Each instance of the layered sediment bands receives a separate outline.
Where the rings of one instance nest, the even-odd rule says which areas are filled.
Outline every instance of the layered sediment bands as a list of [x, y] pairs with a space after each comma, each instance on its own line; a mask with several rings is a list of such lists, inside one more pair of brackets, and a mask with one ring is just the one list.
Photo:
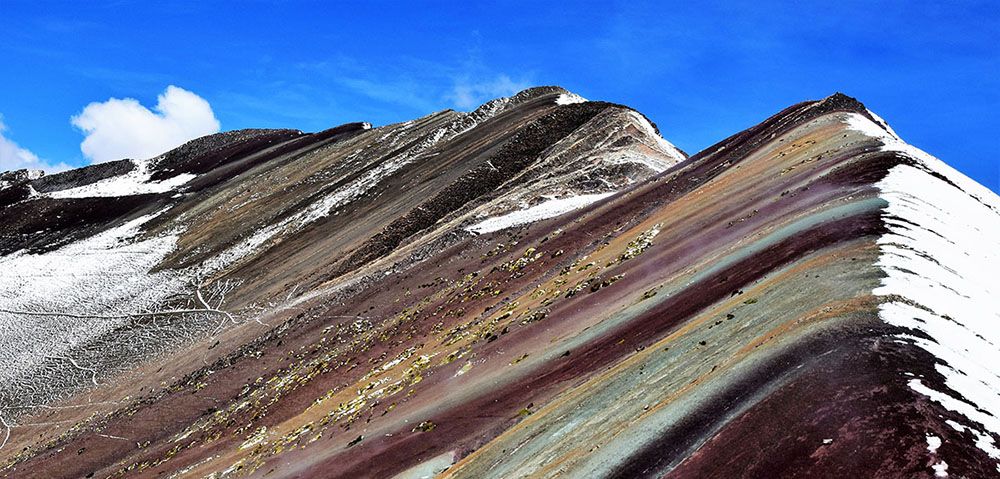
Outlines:
[[293, 139], [303, 135], [302, 131], [292, 130], [279, 130], [247, 129], [214, 134], [191, 141], [174, 150], [172, 150], [155, 161], [155, 171], [151, 177], [151, 181], [161, 181], [182, 173], [205, 173], [238, 158], [244, 157], [273, 145]]
[[185, 191], [196, 192], [223, 182], [259, 164], [269, 163], [273, 160], [294, 161], [297, 156], [293, 153], [307, 151], [311, 148], [315, 148], [318, 144], [331, 143], [349, 138], [366, 130], [366, 125], [362, 123], [350, 123], [312, 134], [304, 135], [287, 132], [266, 137], [263, 142], [250, 142], [213, 153], [215, 162], [202, 161], [199, 169], [205, 170], [202, 175], [186, 184]]
[[[860, 103], [843, 95], [801, 103], [688, 159], [663, 139], [646, 117], [620, 105], [586, 101], [559, 88], [538, 88], [487, 104], [472, 113], [444, 111], [410, 122], [376, 128], [350, 124], [321, 134], [257, 132], [208, 139], [166, 156], [185, 182], [147, 201], [169, 208], [150, 220], [137, 240], [171, 239], [153, 273], [197, 282], [194, 299], [226, 312], [217, 330], [194, 334], [129, 369], [93, 369], [98, 386], [61, 389], [59, 401], [2, 418], [16, 426], [1, 453], [4, 477], [811, 477], [931, 477], [944, 471], [959, 477], [991, 477], [1000, 472], [989, 396], [951, 372], [974, 372], [974, 357], [945, 355], [938, 346], [961, 350], [940, 332], [946, 316], [965, 328], [976, 323], [953, 311], [945, 296], [921, 299], [900, 284], [900, 274], [920, 275], [932, 254], [929, 242], [907, 243], [925, 233], [991, 262], [918, 212], [931, 211], [906, 195], [900, 175], [919, 174], [928, 192], [962, 196], [986, 225], [996, 225], [995, 199], [908, 147]], [[941, 279], [927, 287], [966, 291], [966, 304], [985, 302], [990, 293]], [[94, 345], [137, 333], [135, 322], [89, 340]], [[41, 208], [54, 199], [33, 197], [6, 208]], [[887, 314], [915, 307], [923, 322]], [[179, 291], [164, 302], [179, 305], [194, 293]], [[976, 333], [988, 350], [992, 334]]]
[[167, 203], [161, 194], [144, 194], [109, 198], [54, 199], [46, 198], [28, 202], [22, 201], [6, 207], [0, 212], [0, 254], [6, 255], [21, 251], [28, 253], [40, 253], [53, 250], [77, 240], [85, 238], [111, 227], [120, 225], [128, 220], [157, 210]]
[[44, 193], [72, 188], [92, 184], [101, 180], [125, 174], [135, 169], [135, 164], [130, 160], [125, 159], [92, 165], [51, 175], [43, 176], [30, 182], [34, 190]]
[[525, 125], [496, 149], [477, 161], [477, 165], [429, 199], [391, 223], [364, 244], [341, 264], [335, 267], [334, 277], [355, 269], [395, 249], [403, 240], [428, 227], [472, 201], [511, 180], [537, 159], [542, 152], [584, 124], [610, 105], [598, 102], [587, 102], [564, 106]]

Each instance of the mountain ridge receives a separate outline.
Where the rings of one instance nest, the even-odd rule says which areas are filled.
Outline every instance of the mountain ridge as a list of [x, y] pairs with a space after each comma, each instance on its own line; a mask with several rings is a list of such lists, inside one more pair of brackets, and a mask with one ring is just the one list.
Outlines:
[[[229, 132], [191, 142], [158, 158], [95, 168], [96, 182], [72, 172], [34, 192], [27, 174], [5, 175], [0, 198], [22, 198], [3, 206], [0, 309], [7, 340], [4, 403], [6, 477], [147, 476], [185, 471], [196, 476], [414, 477], [440, 473], [447, 477], [578, 476], [659, 477], [852, 474], [909, 477], [947, 472], [985, 478], [998, 470], [997, 375], [980, 359], [996, 351], [996, 298], [978, 267], [1000, 263], [987, 246], [999, 239], [997, 196], [905, 142], [856, 99], [840, 94], [794, 105], [690, 157], [670, 145], [644, 115], [622, 105], [584, 100], [559, 87], [541, 87], [487, 103], [469, 114], [445, 110], [416, 120], [377, 128], [353, 123], [312, 135], [286, 130]], [[120, 450], [117, 437], [136, 441], [136, 450]], [[55, 219], [87, 211], [84, 223]], [[30, 426], [55, 421], [72, 427]]]

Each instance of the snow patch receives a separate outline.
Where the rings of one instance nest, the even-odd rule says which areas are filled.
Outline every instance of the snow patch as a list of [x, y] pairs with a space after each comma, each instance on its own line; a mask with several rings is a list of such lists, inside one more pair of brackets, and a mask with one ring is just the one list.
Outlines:
[[948, 475], [947, 471], [948, 467], [947, 463], [943, 460], [938, 463], [933, 465], [932, 464], [932, 468], [935, 472], [935, 477], [947, 477]]
[[[937, 391], [917, 379], [907, 381], [912, 389], [979, 424], [990, 434], [971, 428], [980, 439], [976, 445], [995, 458], [1000, 458], [991, 435], [1000, 435], [1000, 375], [995, 367], [1000, 361], [1000, 286], [994, 274], [1000, 267], [1000, 197], [928, 154], [901, 141], [895, 134], [862, 115], [851, 113], [844, 120], [848, 128], [878, 139], [884, 144], [881, 150], [899, 152], [914, 160], [917, 165], [897, 165], [876, 185], [886, 203], [885, 221], [889, 231], [878, 240], [881, 252], [878, 263], [887, 275], [873, 293], [883, 296], [899, 295], [921, 306], [917, 307], [898, 301], [883, 303], [879, 309], [880, 318], [890, 324], [922, 332], [931, 339], [905, 334], [899, 338], [924, 349], [939, 359], [934, 368], [944, 377], [948, 391]], [[959, 187], [953, 186], [931, 174], [943, 176]]]
[[149, 273], [176, 245], [177, 235], [167, 235], [136, 241], [143, 225], [158, 214], [141, 217], [86, 239], [77, 241], [56, 250], [40, 254], [30, 254], [20, 251], [0, 258], [0, 339], [0, 361], [4, 366], [0, 371], [0, 382], [9, 385], [31, 377], [31, 370], [47, 357], [62, 355], [125, 322], [126, 318], [82, 318], [53, 315], [26, 315], [18, 312], [55, 312], [65, 314], [99, 316], [129, 314], [153, 308], [183, 287], [186, 279], [176, 272]]
[[[970, 431], [977, 439], [976, 446], [983, 450], [991, 457], [996, 459], [1000, 459], [1000, 449], [997, 448], [992, 438], [985, 434], [975, 429], [973, 429], [951, 420], [946, 420], [945, 422], [954, 429], [960, 432]], [[996, 466], [999, 473], [1000, 471], [1000, 463]]]
[[889, 139], [898, 141], [898, 137], [893, 136], [884, 128], [863, 115], [856, 113], [849, 113], [844, 116], [843, 121], [846, 125], [848, 129], [862, 133], [866, 136], [882, 140]]
[[942, 440], [938, 437], [934, 435], [927, 435], [926, 438], [928, 446], [926, 447], [931, 454], [935, 454], [937, 450], [942, 444]]
[[272, 225], [262, 229], [250, 237], [239, 243], [226, 249], [221, 253], [204, 261], [200, 266], [203, 276], [207, 276], [219, 271], [235, 263], [255, 251], [261, 246], [281, 231], [282, 228], [291, 221], [286, 220], [281, 223], [276, 225]]
[[883, 143], [882, 151], [896, 151], [916, 160], [929, 171], [934, 171], [945, 177], [968, 195], [992, 209], [996, 214], [1000, 216], [1000, 198], [989, 189], [964, 175], [939, 159], [917, 148], [902, 141], [887, 125], [884, 129], [864, 116], [856, 113], [850, 113], [845, 116], [844, 121], [848, 128], [878, 139]]
[[64, 190], [56, 191], [44, 195], [53, 198], [113, 197], [153, 193], [162, 193], [171, 191], [193, 179], [196, 175], [184, 173], [159, 182], [149, 182], [153, 173], [150, 169], [151, 160], [131, 160], [135, 166], [133, 170], [125, 174], [103, 179], [94, 183]]
[[535, 206], [500, 216], [487, 219], [475, 225], [464, 228], [468, 231], [481, 234], [493, 232], [512, 227], [558, 216], [563, 214], [586, 206], [615, 194], [615, 192], [583, 195], [559, 199], [552, 199]]
[[615, 165], [628, 164], [640, 164], [657, 173], [664, 171], [674, 164], [652, 156], [632, 151], [622, 151], [604, 156], [603, 161], [609, 164]]
[[876, 114], [870, 110], [866, 109], [867, 113], [874, 119], [876, 123], [884, 129], [894, 138], [899, 139], [898, 135], [889, 125], [886, 121]]
[[556, 98], [555, 103], [559, 105], [564, 105], [580, 103], [587, 102], [588, 100], [574, 93], [569, 92], [567, 93], [562, 93]]
[[302, 226], [327, 216], [336, 208], [361, 196], [383, 180], [414, 160], [415, 156], [404, 155], [381, 164], [374, 168], [367, 170], [361, 177], [329, 194], [317, 202], [312, 204], [304, 211], [296, 215], [295, 222]]
[[680, 162], [686, 159], [686, 156], [675, 146], [660, 135], [652, 124], [641, 114], [631, 109], [628, 114], [634, 122], [643, 132], [648, 137], [654, 141], [659, 149], [665, 154]]

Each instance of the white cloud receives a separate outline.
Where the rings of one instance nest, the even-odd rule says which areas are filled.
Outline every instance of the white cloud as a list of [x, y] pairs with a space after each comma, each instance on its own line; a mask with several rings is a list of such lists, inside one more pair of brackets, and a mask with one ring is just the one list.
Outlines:
[[508, 75], [502, 74], [490, 80], [480, 81], [471, 81], [467, 79], [458, 80], [448, 97], [459, 109], [469, 109], [474, 108], [485, 102], [499, 97], [508, 96], [530, 87], [530, 83], [523, 81], [514, 81]]
[[207, 101], [190, 91], [171, 85], [159, 96], [157, 105], [151, 111], [133, 98], [120, 99], [112, 98], [104, 102], [95, 102], [86, 106], [80, 114], [73, 117], [70, 122], [86, 134], [81, 146], [82, 153], [94, 163], [109, 161], [123, 158], [144, 159], [156, 156], [195, 138], [218, 132], [220, 125]]
[[5, 136], [6, 126], [3, 122], [3, 118], [0, 114], [0, 171], [15, 170], [21, 169], [42, 170], [49, 172], [54, 172], [69, 169], [70, 167], [64, 163], [52, 164], [46, 162], [30, 151], [21, 147], [16, 143]]

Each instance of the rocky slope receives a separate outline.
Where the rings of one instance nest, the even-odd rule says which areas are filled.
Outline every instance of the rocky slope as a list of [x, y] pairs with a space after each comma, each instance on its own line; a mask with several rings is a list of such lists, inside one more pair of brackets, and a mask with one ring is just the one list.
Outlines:
[[0, 355], [1, 477], [813, 477], [991, 477], [1000, 474], [1000, 305], [992, 274], [1000, 265], [1000, 198], [937, 160], [905, 143], [878, 117], [844, 94], [794, 106], [687, 159], [642, 114], [623, 106], [585, 100], [557, 87], [541, 87], [487, 103], [472, 113], [446, 111], [378, 129], [359, 122], [312, 134], [291, 130], [244, 130], [203, 137], [154, 159], [111, 162], [45, 177], [19, 171], [0, 175]]

